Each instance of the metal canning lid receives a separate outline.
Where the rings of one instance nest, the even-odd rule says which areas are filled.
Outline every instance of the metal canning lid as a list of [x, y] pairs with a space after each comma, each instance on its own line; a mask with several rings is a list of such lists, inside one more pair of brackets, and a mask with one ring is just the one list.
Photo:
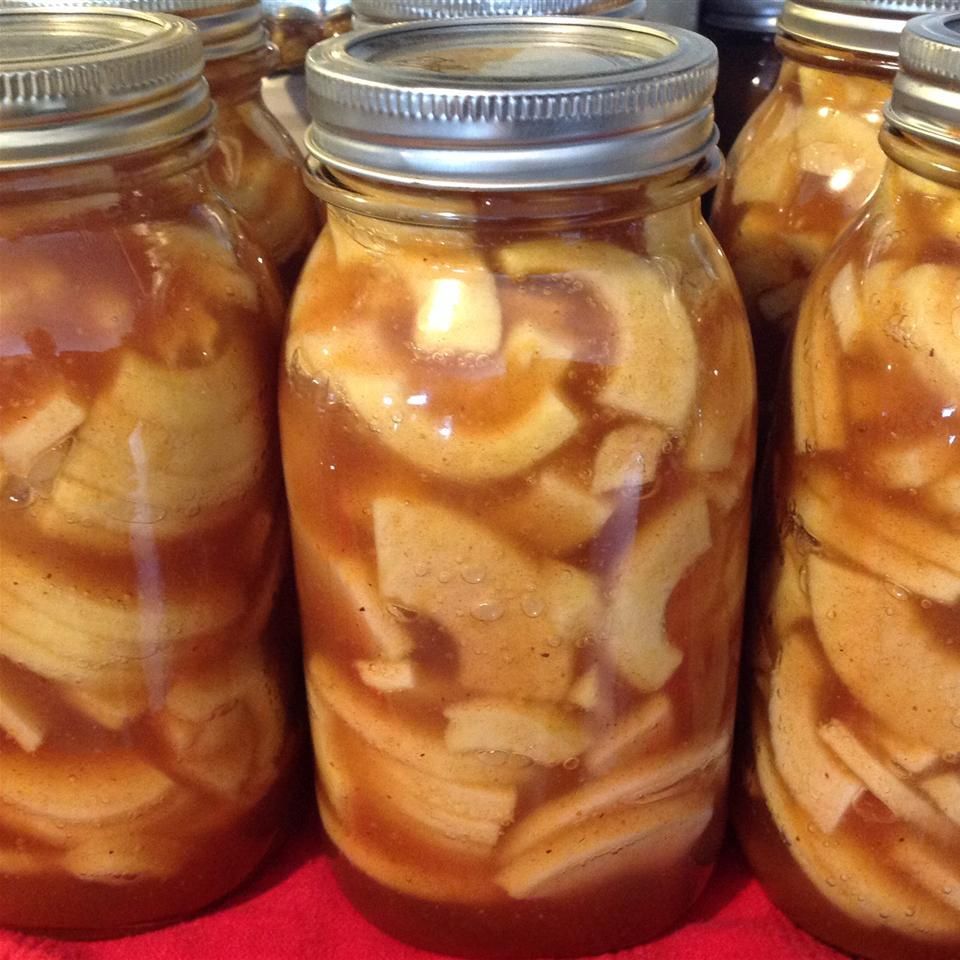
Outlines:
[[424, 20], [458, 20], [470, 18], [505, 16], [612, 16], [641, 19], [646, 7], [646, 0], [353, 0], [353, 9], [364, 25], [397, 23]]
[[898, 54], [900, 35], [908, 19], [925, 14], [960, 10], [960, 0], [786, 0], [780, 23], [780, 31], [787, 37], [852, 51], [882, 56], [895, 60]]
[[178, 18], [159, 14], [111, 9], [80, 11], [49, 7], [45, 10], [0, 10], [0, 171], [59, 165], [120, 156], [182, 141], [204, 130], [213, 120], [213, 109], [203, 75], [202, 49], [196, 27]]
[[960, 143], [960, 15], [955, 14], [923, 16], [912, 20], [902, 32], [900, 51], [900, 68], [894, 82], [892, 98], [885, 108], [886, 119], [894, 128], [956, 148]]
[[619, 182], [670, 170], [703, 158], [715, 144], [712, 98], [717, 74], [717, 48], [704, 37], [683, 29], [615, 19], [573, 18], [504, 18], [403, 24], [344, 35], [312, 47], [307, 58], [308, 98], [312, 120], [306, 139], [311, 156], [330, 167], [395, 183], [455, 189], [511, 190], [560, 188]]
[[715, 27], [735, 31], [758, 33], [775, 33], [778, 19], [784, 5], [784, 0], [705, 0], [701, 13], [701, 25]]
[[[217, 60], [240, 55], [263, 48], [269, 41], [263, 22], [263, 14], [258, 0], [54, 0], [58, 9], [83, 10], [109, 7], [179, 16], [194, 22], [199, 30], [205, 60]], [[51, 5], [50, 0], [0, 0], [0, 9], [30, 8], [35, 9], [48, 9]]]

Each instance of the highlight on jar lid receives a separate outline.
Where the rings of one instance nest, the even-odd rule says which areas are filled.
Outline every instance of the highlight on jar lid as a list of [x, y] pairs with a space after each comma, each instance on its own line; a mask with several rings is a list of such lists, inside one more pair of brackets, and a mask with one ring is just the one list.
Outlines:
[[646, 0], [353, 0], [353, 11], [363, 24], [386, 24], [424, 20], [457, 20], [482, 17], [515, 16], [570, 16], [617, 17], [641, 20], [646, 8]]
[[58, 8], [54, 10], [0, 9], [0, 170], [62, 165], [135, 153], [190, 138], [210, 125], [214, 111], [202, 73], [203, 59], [197, 28], [181, 19], [160, 14], [111, 9], [74, 11]]
[[780, 22], [780, 32], [790, 38], [867, 54], [887, 56], [892, 60], [897, 59], [900, 35], [907, 21], [920, 15], [960, 10], [960, 0], [786, 0]]
[[[263, 13], [259, 0], [55, 0], [56, 9], [68, 10], [116, 8], [173, 15], [188, 19], [197, 25], [203, 46], [203, 54], [206, 60], [217, 60], [240, 55], [263, 48], [269, 41], [263, 21]], [[0, 9], [27, 8], [48, 9], [52, 6], [50, 0], [0, 0]]]
[[717, 50], [709, 40], [684, 29], [612, 19], [574, 18], [505, 18], [501, 19], [408, 23], [347, 34], [312, 47], [307, 58], [308, 99], [312, 121], [306, 139], [312, 159], [331, 168], [400, 184], [457, 189], [511, 190], [564, 188], [625, 181], [694, 164], [716, 145], [712, 100], [717, 74]]
[[701, 22], [706, 25], [733, 31], [757, 33], [772, 33], [776, 31], [777, 22], [784, 5], [784, 0], [704, 0], [701, 12]]
[[886, 120], [896, 129], [926, 139], [956, 147], [960, 141], [960, 14], [941, 14], [917, 18], [909, 22], [901, 37], [900, 68], [894, 83], [892, 98], [885, 110]]

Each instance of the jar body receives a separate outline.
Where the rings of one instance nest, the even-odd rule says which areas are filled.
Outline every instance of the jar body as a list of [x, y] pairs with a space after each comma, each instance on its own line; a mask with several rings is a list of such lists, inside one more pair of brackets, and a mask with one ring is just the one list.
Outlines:
[[960, 580], [956, 563], [960, 459], [955, 446], [955, 418], [960, 389], [951, 324], [960, 287], [960, 189], [930, 181], [891, 162], [878, 191], [854, 226], [814, 275], [801, 309], [791, 366], [790, 409], [776, 446], [769, 560], [756, 633], [752, 758], [737, 815], [743, 844], [758, 874], [780, 906], [807, 929], [850, 952], [879, 960], [946, 960], [960, 953], [960, 824], [956, 800], [960, 781], [960, 659], [955, 648]]
[[766, 434], [783, 357], [796, 322], [798, 305], [812, 270], [877, 186], [885, 159], [877, 141], [882, 118], [882, 106], [890, 96], [892, 75], [870, 73], [867, 64], [852, 56], [827, 60], [804, 49], [805, 60], [798, 59], [800, 46], [781, 43], [786, 56], [775, 89], [746, 125], [731, 152], [727, 172], [717, 192], [711, 222], [733, 268], [743, 294], [753, 334], [757, 368], [761, 439]]
[[226, 893], [247, 876], [268, 851], [286, 817], [292, 746], [287, 710], [291, 668], [274, 602], [288, 551], [282, 489], [272, 435], [274, 367], [279, 340], [279, 294], [196, 162], [168, 176], [125, 161], [5, 176], [0, 185], [0, 289], [4, 315], [0, 354], [0, 590], [0, 924], [69, 936], [107, 936], [183, 917]]
[[262, 53], [255, 53], [207, 63], [205, 71], [218, 112], [215, 125], [217, 142], [208, 164], [214, 182], [225, 198], [244, 219], [254, 239], [268, 254], [279, 272], [286, 291], [292, 291], [304, 260], [316, 236], [319, 224], [319, 209], [316, 199], [303, 183], [301, 153], [286, 131], [266, 107], [260, 92], [260, 81], [264, 71]]
[[715, 113], [720, 136], [719, 145], [724, 154], [729, 153], [737, 137], [749, 119], [775, 86], [780, 70], [782, 59], [775, 42], [775, 34], [731, 29], [705, 23], [701, 32], [717, 45], [720, 61], [717, 93], [715, 99]]
[[529, 211], [537, 197], [461, 197], [449, 201], [464, 221], [457, 228], [393, 223], [329, 207], [329, 219], [294, 295], [281, 396], [281, 422], [322, 818], [337, 847], [343, 887], [368, 916], [403, 939], [448, 952], [478, 956], [567, 956], [600, 952], [657, 935], [675, 922], [701, 889], [720, 843], [736, 674], [754, 430], [754, 387], [748, 335], [732, 276], [694, 201], [629, 222], [483, 220], [480, 210]]

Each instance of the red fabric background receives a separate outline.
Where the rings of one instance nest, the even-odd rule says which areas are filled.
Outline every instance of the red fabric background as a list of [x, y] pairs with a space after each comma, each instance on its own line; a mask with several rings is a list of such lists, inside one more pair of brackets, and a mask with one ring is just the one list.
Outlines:
[[[90, 943], [63, 943], [0, 931], [0, 960], [430, 960], [436, 956], [397, 943], [364, 921], [343, 898], [333, 881], [318, 827], [314, 823], [288, 842], [254, 880], [217, 909], [198, 918], [165, 929], [123, 939]], [[616, 954], [617, 960], [836, 960], [841, 956], [802, 933], [772, 906], [732, 846], [725, 854], [714, 879], [682, 928], [655, 943]]]

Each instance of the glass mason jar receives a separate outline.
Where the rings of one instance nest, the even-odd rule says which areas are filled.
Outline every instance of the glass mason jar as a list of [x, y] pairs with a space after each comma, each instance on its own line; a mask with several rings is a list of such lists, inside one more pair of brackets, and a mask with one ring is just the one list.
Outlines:
[[613, 17], [625, 19], [643, 19], [648, 0], [358, 0], [352, 4], [354, 28], [361, 28], [424, 20], [442, 21], [478, 17], [519, 16], [574, 16]]
[[745, 127], [730, 153], [728, 168], [716, 194], [711, 223], [733, 267], [743, 294], [753, 333], [757, 367], [761, 438], [767, 433], [780, 368], [796, 321], [798, 305], [812, 270], [876, 187], [885, 161], [877, 139], [896, 67], [898, 36], [908, 18], [924, 12], [960, 7], [956, 0], [789, 0], [782, 13], [777, 43], [785, 58], [775, 89]]
[[911, 20], [902, 37], [901, 65], [880, 142], [889, 158], [878, 191], [813, 276], [799, 315], [785, 413], [775, 455], [775, 488], [762, 598], [756, 632], [753, 749], [737, 820], [749, 859], [777, 902], [803, 927], [854, 954], [881, 960], [953, 960], [960, 955], [960, 654], [956, 642], [960, 613], [960, 457], [956, 442], [960, 384], [955, 325], [960, 312], [960, 115], [955, 93], [960, 80], [960, 15]]
[[292, 651], [283, 652], [273, 607], [288, 545], [274, 425], [276, 368], [282, 310], [279, 291], [211, 184], [203, 162], [211, 147], [211, 111], [196, 28], [176, 18], [141, 11], [0, 11], [0, 636], [0, 924], [68, 936], [106, 936], [172, 920], [219, 898], [250, 874], [274, 842], [284, 818], [293, 745], [286, 708]]
[[738, 134], [775, 85], [782, 59], [775, 43], [777, 19], [783, 7], [783, 0], [707, 0], [701, 11], [700, 30], [718, 46], [720, 63], [715, 108], [720, 137], [720, 148], [725, 154], [729, 152]]
[[348, 31], [352, 28], [351, 7], [339, 0], [265, 0], [263, 7], [271, 40], [279, 51], [279, 59], [271, 75], [262, 82], [262, 95], [267, 108], [288, 132], [301, 152], [305, 152], [304, 136], [310, 121], [307, 104], [304, 68], [307, 51], [313, 44]]
[[754, 434], [754, 385], [748, 330], [732, 274], [699, 212], [699, 198], [719, 173], [711, 103], [717, 56], [709, 41], [688, 32], [600, 18], [405, 24], [355, 33], [314, 47], [307, 60], [314, 120], [308, 135], [317, 190], [328, 203], [329, 219], [294, 294], [281, 390], [281, 422], [321, 809], [344, 888], [364, 913], [402, 939], [470, 956], [565, 956], [599, 952], [659, 934], [676, 922], [705, 882], [721, 841], [737, 666]]

